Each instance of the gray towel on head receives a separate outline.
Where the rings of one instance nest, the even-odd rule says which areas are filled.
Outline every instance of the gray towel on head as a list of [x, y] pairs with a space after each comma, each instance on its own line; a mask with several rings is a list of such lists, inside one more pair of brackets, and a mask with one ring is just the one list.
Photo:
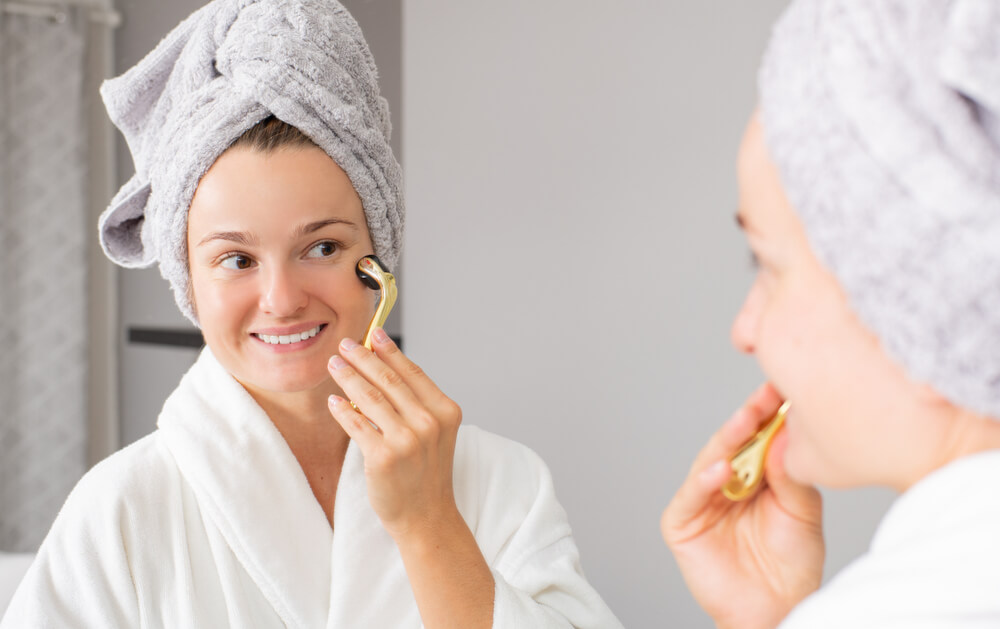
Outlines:
[[906, 368], [911, 377], [929, 384], [957, 405], [1000, 419], [1000, 1], [986, 0], [796, 0], [776, 26], [758, 78], [765, 138], [790, 200], [800, 216], [817, 256], [841, 282], [861, 320], [878, 336], [889, 354]]
[[188, 296], [189, 283], [186, 241], [187, 211], [200, 178], [231, 143], [270, 114], [304, 132], [346, 172], [362, 200], [376, 254], [390, 269], [396, 267], [401, 247], [404, 214], [401, 171], [389, 145], [390, 127], [388, 105], [379, 92], [375, 63], [355, 19], [335, 0], [214, 0], [178, 25], [148, 56], [122, 76], [105, 82], [101, 91], [111, 119], [124, 134], [135, 162], [136, 174], [122, 187], [100, 219], [101, 244], [109, 258], [126, 267], [140, 267], [159, 262], [162, 275], [170, 282], [182, 313], [198, 324]]

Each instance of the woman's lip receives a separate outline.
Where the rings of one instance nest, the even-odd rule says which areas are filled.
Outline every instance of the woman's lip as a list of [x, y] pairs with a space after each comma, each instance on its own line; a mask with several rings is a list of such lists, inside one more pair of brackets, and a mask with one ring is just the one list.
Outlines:
[[289, 336], [294, 334], [298, 334], [309, 331], [317, 327], [327, 325], [323, 322], [311, 322], [300, 324], [293, 326], [280, 328], [276, 327], [272, 328], [265, 328], [251, 331], [250, 334], [254, 335], [279, 336]]

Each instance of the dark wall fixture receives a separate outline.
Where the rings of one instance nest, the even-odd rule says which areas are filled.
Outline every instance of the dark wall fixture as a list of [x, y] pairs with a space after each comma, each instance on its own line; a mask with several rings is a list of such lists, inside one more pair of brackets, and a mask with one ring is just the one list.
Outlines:
[[[205, 343], [200, 331], [193, 329], [183, 329], [128, 327], [127, 332], [128, 342], [132, 344], [140, 344], [199, 349], [203, 347]], [[390, 335], [394, 342], [401, 348], [403, 347], [402, 340], [399, 335]]]

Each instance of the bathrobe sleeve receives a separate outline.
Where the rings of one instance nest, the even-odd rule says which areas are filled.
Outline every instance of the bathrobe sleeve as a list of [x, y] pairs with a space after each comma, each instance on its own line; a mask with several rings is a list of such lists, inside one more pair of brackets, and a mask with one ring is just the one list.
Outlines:
[[18, 588], [0, 624], [0, 629], [51, 628], [131, 628], [141, 626], [138, 600], [129, 558], [130, 548], [141, 542], [129, 530], [130, 511], [122, 497], [125, 486], [136, 483], [134, 475], [122, 476], [114, 460], [106, 460], [85, 475], [71, 493], [42, 544], [35, 559]]
[[[478, 473], [463, 475], [465, 479], [478, 478], [478, 506], [472, 517], [466, 516], [493, 573], [495, 582], [494, 629], [517, 629], [527, 627], [542, 629], [620, 629], [621, 625], [584, 575], [566, 513], [556, 498], [551, 474], [539, 456], [523, 445], [472, 427], [463, 427], [462, 431], [474, 433], [473, 438], [461, 439], [456, 462], [461, 466], [478, 467]], [[464, 494], [469, 487], [456, 475], [456, 485]]]

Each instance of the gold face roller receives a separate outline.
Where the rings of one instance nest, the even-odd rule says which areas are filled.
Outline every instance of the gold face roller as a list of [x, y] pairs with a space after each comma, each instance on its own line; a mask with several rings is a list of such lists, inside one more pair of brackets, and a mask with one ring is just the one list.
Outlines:
[[729, 459], [733, 473], [721, 490], [725, 497], [733, 501], [740, 501], [749, 497], [757, 488], [763, 479], [767, 454], [772, 440], [784, 423], [785, 417], [790, 407], [790, 401], [785, 401], [771, 420], [762, 428]]
[[361, 281], [370, 289], [379, 291], [380, 295], [379, 302], [373, 317], [364, 335], [362, 344], [368, 349], [372, 350], [372, 340], [371, 336], [374, 329], [383, 326], [395, 303], [397, 296], [396, 281], [394, 275], [386, 271], [380, 260], [374, 254], [360, 258], [356, 266], [356, 272]]
[[[370, 289], [379, 291], [379, 301], [372, 319], [369, 324], [363, 338], [363, 346], [372, 351], [372, 333], [375, 328], [383, 326], [395, 303], [397, 296], [396, 281], [394, 275], [387, 271], [376, 255], [369, 255], [361, 258], [356, 264], [356, 273], [364, 285]], [[368, 420], [377, 431], [382, 432], [379, 427], [372, 422]], [[361, 412], [352, 400], [351, 405], [356, 411]]]

